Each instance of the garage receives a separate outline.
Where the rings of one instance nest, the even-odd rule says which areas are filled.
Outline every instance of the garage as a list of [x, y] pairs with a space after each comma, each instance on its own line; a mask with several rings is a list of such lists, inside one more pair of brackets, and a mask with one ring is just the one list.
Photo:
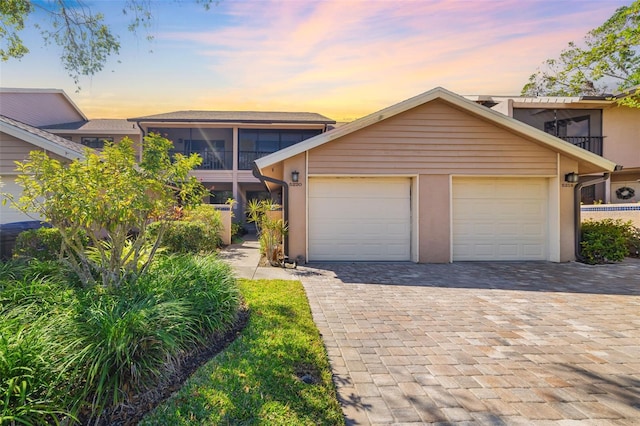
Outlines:
[[411, 182], [410, 178], [394, 177], [379, 177], [374, 178], [362, 177], [314, 177], [309, 179], [308, 260], [313, 261], [409, 261], [411, 256]]
[[548, 260], [548, 181], [544, 178], [473, 178], [453, 177], [452, 204], [452, 231], [453, 261], [522, 260]]

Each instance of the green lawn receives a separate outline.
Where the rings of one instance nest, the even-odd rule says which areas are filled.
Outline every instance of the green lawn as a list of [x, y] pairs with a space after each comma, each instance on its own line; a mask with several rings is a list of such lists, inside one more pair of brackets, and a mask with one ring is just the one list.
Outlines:
[[337, 399], [325, 350], [318, 331], [312, 319], [309, 306], [301, 284], [297, 281], [269, 280], [240, 280], [240, 289], [250, 309], [250, 320], [241, 335], [225, 350], [195, 372], [182, 389], [146, 417], [139, 425], [181, 425], [258, 424], [281, 425], [344, 425], [344, 419]]

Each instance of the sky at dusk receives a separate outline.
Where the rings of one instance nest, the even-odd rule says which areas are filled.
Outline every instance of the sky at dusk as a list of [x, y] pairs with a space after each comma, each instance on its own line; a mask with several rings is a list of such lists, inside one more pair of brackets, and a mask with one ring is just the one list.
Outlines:
[[3, 87], [62, 88], [89, 118], [125, 118], [181, 110], [315, 111], [338, 121], [349, 121], [438, 86], [463, 94], [518, 94], [528, 78], [545, 59], [556, 57], [569, 41], [580, 42], [588, 31], [602, 24], [618, 7], [630, 4], [631, 0], [424, 0], [420, 1], [354, 0], [283, 0], [223, 0], [209, 10], [188, 0], [150, 0], [154, 18], [150, 30], [153, 40], [147, 42], [144, 29], [136, 36], [126, 31], [132, 17], [122, 15], [124, 0], [86, 1], [95, 10], [104, 12], [120, 36], [121, 52], [98, 75], [80, 80], [80, 93], [59, 62], [57, 46], [44, 46], [38, 32], [31, 24], [47, 20], [42, 10], [34, 13], [22, 35], [31, 52], [21, 60], [0, 63], [0, 83]]

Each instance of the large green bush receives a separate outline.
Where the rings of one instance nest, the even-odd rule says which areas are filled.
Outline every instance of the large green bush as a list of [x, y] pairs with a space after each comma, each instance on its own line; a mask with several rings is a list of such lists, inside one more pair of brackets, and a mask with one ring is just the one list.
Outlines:
[[79, 280], [68, 280], [69, 270], [57, 262], [23, 261], [16, 260], [0, 265], [0, 396], [4, 404], [0, 407], [0, 424], [48, 424], [60, 422], [72, 424], [75, 416], [87, 422], [115, 404], [128, 402], [136, 394], [153, 387], [173, 369], [181, 356], [204, 344], [212, 334], [223, 331], [235, 322], [240, 303], [240, 295], [228, 265], [212, 256], [175, 255], [157, 257], [147, 273], [134, 282], [127, 282], [119, 287], [83, 287]]
[[631, 221], [625, 222], [619, 219], [607, 219], [597, 220], [588, 220], [582, 223], [582, 227], [581, 254], [587, 263], [591, 264], [595, 264], [620, 261], [630, 254], [630, 250], [636, 230], [633, 226]]
[[[59, 229], [55, 228], [42, 227], [37, 229], [29, 230], [19, 233], [16, 239], [16, 245], [14, 251], [14, 256], [19, 257], [33, 258], [44, 261], [58, 259], [60, 254], [63, 240]], [[89, 246], [89, 239], [84, 232], [79, 231], [80, 238], [85, 246]]]
[[220, 236], [223, 226], [220, 213], [210, 205], [201, 205], [193, 209], [186, 211], [181, 219], [167, 222], [155, 222], [148, 226], [151, 235], [155, 235], [162, 230], [165, 230], [161, 240], [162, 246], [172, 253], [189, 253], [210, 252], [214, 251], [221, 246], [222, 241]]
[[22, 232], [17, 236], [14, 251], [14, 256], [19, 256], [35, 258], [41, 260], [55, 260], [60, 253], [62, 244], [62, 236], [57, 228], [44, 228], [29, 230]]

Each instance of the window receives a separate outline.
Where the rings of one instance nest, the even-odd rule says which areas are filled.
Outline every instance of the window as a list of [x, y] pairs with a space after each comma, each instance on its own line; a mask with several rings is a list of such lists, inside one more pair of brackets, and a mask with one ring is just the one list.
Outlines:
[[269, 154], [280, 150], [322, 133], [321, 129], [295, 130], [247, 129], [239, 129], [239, 170], [250, 170], [254, 160]]
[[104, 143], [106, 142], [104, 141], [113, 143], [114, 140], [113, 137], [82, 137], [81, 140], [81, 144], [91, 148], [97, 149], [101, 149], [104, 148]]

